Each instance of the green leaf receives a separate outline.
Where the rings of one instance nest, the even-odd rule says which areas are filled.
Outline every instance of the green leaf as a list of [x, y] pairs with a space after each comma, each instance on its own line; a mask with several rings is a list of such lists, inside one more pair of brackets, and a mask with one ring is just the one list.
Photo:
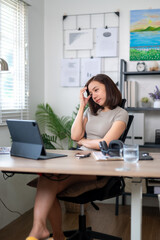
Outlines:
[[[37, 107], [36, 115], [36, 119], [40, 127], [42, 133], [43, 131], [42, 137], [46, 148], [50, 148], [54, 149], [58, 147], [59, 148], [63, 148], [63, 141], [67, 140], [68, 142], [68, 148], [74, 147], [75, 145], [74, 141], [72, 141], [71, 136], [71, 128], [74, 121], [77, 115], [80, 105], [76, 106], [76, 111], [73, 111], [72, 116], [73, 117], [67, 116], [58, 117], [51, 107], [48, 103], [44, 104], [39, 104]], [[46, 132], [49, 132], [49, 136]]]

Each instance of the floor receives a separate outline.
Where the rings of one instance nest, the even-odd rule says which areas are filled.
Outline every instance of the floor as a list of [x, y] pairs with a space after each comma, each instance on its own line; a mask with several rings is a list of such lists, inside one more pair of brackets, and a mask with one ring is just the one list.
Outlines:
[[[123, 240], [130, 240], [130, 206], [120, 206], [119, 211], [119, 215], [115, 216], [115, 204], [107, 204], [99, 203], [100, 210], [96, 211], [90, 204], [87, 207], [86, 216], [87, 214], [87, 226], [91, 225], [95, 232], [96, 231], [106, 233], [117, 236], [122, 237]], [[0, 240], [25, 240], [31, 228], [32, 224], [32, 209], [23, 215], [0, 231]], [[142, 240], [160, 240], [160, 213], [158, 208], [152, 207], [143, 207], [142, 233]], [[66, 230], [72, 229], [76, 229], [78, 225], [78, 220], [79, 210], [75, 209], [73, 213], [67, 212], [63, 206], [63, 229]], [[71, 208], [74, 209], [74, 207]]]

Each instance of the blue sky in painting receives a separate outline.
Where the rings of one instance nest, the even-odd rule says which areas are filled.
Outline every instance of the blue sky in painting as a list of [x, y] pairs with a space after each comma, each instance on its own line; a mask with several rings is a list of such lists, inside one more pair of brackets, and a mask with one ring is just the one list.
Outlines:
[[131, 10], [130, 13], [130, 20], [131, 30], [136, 29], [147, 28], [149, 26], [156, 27], [160, 27], [160, 9], [149, 9], [147, 10]]
[[131, 24], [134, 24], [135, 22], [143, 20], [145, 18], [150, 17], [150, 15], [154, 15], [153, 14], [158, 16], [159, 14], [159, 21], [160, 19], [160, 9], [150, 9], [148, 10], [131, 10], [130, 21]]

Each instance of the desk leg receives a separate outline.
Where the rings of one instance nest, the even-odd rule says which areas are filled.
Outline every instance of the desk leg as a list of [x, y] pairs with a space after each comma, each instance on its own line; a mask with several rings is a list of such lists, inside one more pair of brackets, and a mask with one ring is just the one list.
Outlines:
[[133, 178], [132, 181], [132, 186], [131, 203], [131, 240], [141, 240], [142, 220], [142, 180], [139, 178]]

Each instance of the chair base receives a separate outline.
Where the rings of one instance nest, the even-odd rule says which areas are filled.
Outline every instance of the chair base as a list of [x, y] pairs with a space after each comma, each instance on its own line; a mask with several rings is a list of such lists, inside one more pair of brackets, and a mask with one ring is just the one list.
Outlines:
[[86, 228], [86, 216], [84, 215], [79, 215], [79, 229], [77, 230], [65, 231], [64, 234], [66, 238], [67, 236], [67, 240], [91, 240], [95, 239], [104, 240], [122, 240], [122, 238], [113, 236], [107, 234], [96, 232], [91, 230], [91, 227]]
[[[65, 237], [67, 237], [67, 240], [91, 240], [95, 239], [104, 240], [122, 240], [122, 238], [117, 237], [106, 234], [101, 233], [93, 231], [91, 231], [91, 230], [87, 228], [86, 231], [83, 232], [78, 230], [73, 231], [69, 232], [64, 232]], [[71, 232], [71, 236], [70, 234]]]

